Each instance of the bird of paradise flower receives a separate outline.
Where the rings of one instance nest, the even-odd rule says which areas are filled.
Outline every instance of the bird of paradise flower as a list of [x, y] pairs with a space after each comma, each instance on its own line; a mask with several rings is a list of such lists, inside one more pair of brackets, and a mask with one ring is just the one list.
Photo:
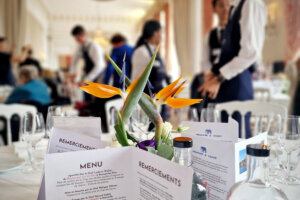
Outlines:
[[[109, 98], [114, 96], [119, 95], [125, 100], [121, 113], [118, 113], [118, 123], [115, 127], [117, 140], [123, 146], [129, 146], [128, 139], [132, 139], [125, 129], [125, 123], [138, 103], [141, 107], [155, 126], [155, 137], [154, 139], [158, 147], [161, 143], [161, 133], [163, 129], [163, 121], [160, 115], [157, 110], [158, 106], [165, 104], [175, 109], [180, 108], [202, 102], [202, 99], [193, 99], [175, 98], [184, 90], [186, 81], [182, 81], [182, 76], [161, 90], [156, 94], [154, 96], [150, 96], [144, 93], [143, 92], [146, 86], [151, 84], [148, 81], [152, 68], [158, 49], [157, 49], [153, 55], [149, 63], [142, 74], [138, 78], [132, 82], [129, 78], [125, 76], [125, 59], [123, 59], [122, 71], [108, 55], [108, 57], [114, 68], [120, 76], [120, 79], [124, 86], [122, 90], [118, 88], [108, 85], [98, 83], [90, 82], [86, 82], [87, 85], [80, 87], [80, 89], [96, 97], [101, 98]], [[125, 91], [125, 83], [128, 87]]]

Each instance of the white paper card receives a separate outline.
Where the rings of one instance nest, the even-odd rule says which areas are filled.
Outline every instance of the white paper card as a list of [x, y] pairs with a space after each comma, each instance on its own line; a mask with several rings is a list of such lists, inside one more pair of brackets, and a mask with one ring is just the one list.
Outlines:
[[184, 121], [182, 126], [186, 126], [190, 128], [184, 132], [190, 134], [196, 134], [197, 136], [208, 137], [206, 138], [221, 140], [226, 141], [237, 142], [238, 140], [238, 124], [235, 120], [231, 119], [230, 119], [228, 123], [222, 123], [204, 122], [200, 122]]
[[[79, 151], [93, 149], [102, 148], [106, 147], [107, 143], [100, 140], [101, 128], [101, 122], [100, 118], [96, 117], [60, 117], [54, 116], [54, 127], [52, 130], [51, 136], [48, 153], [59, 153], [71, 151]], [[45, 200], [45, 176], [43, 176], [38, 196], [38, 200]]]
[[107, 144], [106, 143], [106, 142], [101, 141], [100, 138], [96, 139], [95, 137], [88, 136], [81, 133], [78, 133], [61, 129], [57, 128], [53, 128], [52, 135], [50, 140], [49, 153], [56, 153], [73, 151], [88, 150], [103, 148], [105, 148]]
[[59, 199], [70, 199], [117, 200], [141, 200], [156, 199], [177, 200], [190, 199], [191, 194], [192, 178], [193, 170], [189, 168], [174, 163], [150, 153], [133, 147], [122, 148], [102, 149], [87, 151], [68, 152], [61, 154], [48, 154], [45, 159], [46, 191], [46, 200]]
[[91, 137], [100, 138], [101, 134], [101, 118], [99, 117], [77, 117], [79, 116], [73, 117], [65, 117], [55, 116], [53, 117], [54, 123], [54, 127], [57, 128], [83, 134]]
[[[226, 199], [228, 191], [233, 185], [233, 184], [246, 178], [246, 167], [244, 167], [246, 151], [246, 145], [257, 143], [266, 142], [267, 138], [267, 134], [266, 133], [244, 140], [234, 142], [234, 137], [230, 137], [233, 141], [226, 141], [222, 140], [222, 137], [214, 137], [201, 134], [205, 127], [211, 128], [213, 132], [217, 130], [221, 131], [220, 134], [225, 136], [230, 135], [233, 131], [237, 135], [238, 128], [234, 125], [236, 130], [229, 129], [230, 122], [226, 126], [226, 123], [199, 123], [195, 122], [193, 123], [188, 123], [193, 126], [188, 131], [183, 133], [182, 136], [191, 137], [193, 140], [193, 148], [192, 152], [193, 158], [193, 169], [198, 172], [204, 177], [204, 181], [208, 183], [209, 193], [209, 200], [222, 200]], [[225, 138], [229, 140], [230, 136]]]

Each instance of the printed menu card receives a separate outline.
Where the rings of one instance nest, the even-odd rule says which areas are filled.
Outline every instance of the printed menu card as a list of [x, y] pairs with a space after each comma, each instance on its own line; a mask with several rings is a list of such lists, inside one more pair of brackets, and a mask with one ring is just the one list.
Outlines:
[[[193, 162], [193, 169], [203, 175], [204, 181], [208, 183], [209, 195], [209, 200], [222, 200], [226, 199], [228, 191], [236, 182], [244, 180], [246, 177], [247, 172], [246, 165], [246, 145], [256, 143], [266, 142], [267, 137], [266, 133], [260, 134], [251, 138], [242, 140], [238, 140], [238, 127], [236, 122], [232, 121], [228, 123], [213, 123], [191, 122], [184, 122], [184, 126], [188, 126], [191, 128], [181, 135], [193, 138], [193, 146], [192, 150]], [[219, 135], [216, 137], [213, 135]]]
[[191, 194], [193, 170], [190, 168], [184, 167], [158, 156], [134, 147], [125, 147], [121, 148], [99, 149], [95, 150], [48, 154], [45, 160], [45, 173], [46, 195], [46, 200], [59, 199], [78, 199], [101, 200], [152, 200], [156, 199], [167, 200], [186, 200], [191, 199]]

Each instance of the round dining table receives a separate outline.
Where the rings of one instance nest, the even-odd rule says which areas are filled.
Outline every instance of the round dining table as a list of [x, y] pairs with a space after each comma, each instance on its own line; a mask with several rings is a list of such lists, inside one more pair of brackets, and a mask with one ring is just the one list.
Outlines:
[[[0, 170], [5, 164], [4, 160], [8, 160], [17, 158], [22, 159], [26, 162], [20, 165], [16, 168], [5, 171], [0, 171], [0, 200], [9, 200], [7, 199], [16, 200], [35, 200], [37, 199], [42, 179], [44, 166], [43, 165], [43, 159], [47, 152], [48, 140], [44, 139], [37, 144], [35, 149], [32, 154], [34, 158], [38, 161], [33, 170], [29, 172], [25, 170], [28, 168], [28, 155], [26, 145], [26, 143], [22, 142], [16, 142], [9, 146], [4, 146], [0, 147]], [[278, 183], [272, 183], [283, 190], [287, 195], [289, 200], [300, 200], [300, 185], [285, 185]], [[113, 137], [112, 134], [102, 134], [101, 139], [104, 141], [108, 142], [110, 146], [113, 146], [111, 142]]]

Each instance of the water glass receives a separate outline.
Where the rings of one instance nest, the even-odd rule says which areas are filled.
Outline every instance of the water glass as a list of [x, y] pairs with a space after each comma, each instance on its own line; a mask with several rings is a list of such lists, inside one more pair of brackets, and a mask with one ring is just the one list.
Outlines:
[[28, 156], [29, 164], [28, 169], [27, 167], [26, 171], [32, 171], [35, 164], [34, 162], [33, 155], [32, 157], [33, 150], [36, 146], [38, 142], [42, 140], [45, 131], [44, 120], [41, 113], [38, 113], [34, 114], [27, 112], [22, 118], [21, 130], [22, 136], [22, 140], [26, 142], [26, 148]]
[[191, 107], [189, 111], [189, 118], [188, 116], [189, 121], [191, 121], [198, 122], [199, 120], [199, 116], [197, 108]]
[[[284, 125], [282, 129], [282, 133], [279, 138], [279, 143], [282, 149], [286, 154], [286, 162], [281, 162], [281, 163], [284, 167], [285, 171], [285, 175], [283, 179], [282, 180], [283, 183], [288, 184], [298, 184], [300, 183], [298, 179], [294, 176], [291, 175], [292, 170], [296, 167], [294, 165], [298, 166], [298, 163], [294, 163], [292, 163], [292, 153], [299, 151], [300, 145], [300, 118], [297, 116], [290, 116], [285, 120], [284, 121]], [[297, 162], [300, 160], [296, 159]]]
[[63, 107], [61, 106], [49, 106], [46, 120], [46, 131], [45, 138], [49, 138], [53, 127], [54, 126], [53, 117], [56, 116], [66, 116], [67, 114], [63, 109]]
[[146, 139], [148, 139], [148, 135], [151, 133], [148, 130], [150, 123], [150, 121], [148, 117], [141, 108], [139, 105], [133, 112], [130, 121], [130, 130], [131, 128], [132, 132], [137, 133], [140, 140], [143, 140], [143, 135], [146, 135]]

